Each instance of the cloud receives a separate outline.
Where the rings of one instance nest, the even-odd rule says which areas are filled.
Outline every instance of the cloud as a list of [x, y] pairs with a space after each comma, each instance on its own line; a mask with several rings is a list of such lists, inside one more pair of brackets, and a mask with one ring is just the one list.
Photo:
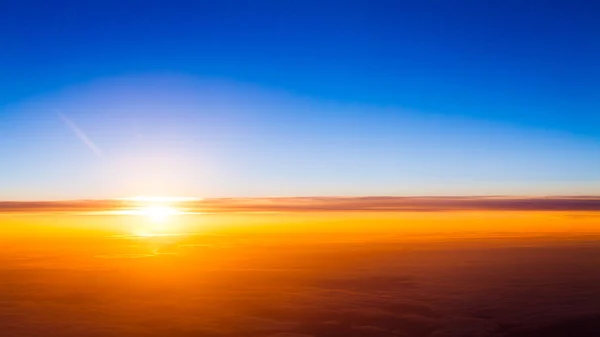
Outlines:
[[[46, 259], [35, 265], [21, 259], [0, 262], [0, 322], [3, 337], [42, 336], [66, 337], [85, 336], [163, 337], [172, 336], [236, 337], [241, 336], [294, 337], [475, 337], [597, 336], [600, 331], [597, 302], [600, 298], [598, 262], [599, 254], [598, 245], [576, 244], [569, 246], [510, 247], [477, 249], [437, 243], [428, 244], [428, 249], [407, 249], [407, 245], [395, 244], [393, 249], [377, 250], [381, 242], [364, 243], [364, 249], [358, 252], [355, 244], [340, 243], [328, 245], [326, 250], [315, 250], [315, 246], [269, 238], [273, 245], [265, 249], [262, 237], [240, 249], [235, 244], [228, 250], [143, 259], [109, 259], [85, 258], [82, 253], [95, 254], [99, 248], [87, 249], [66, 259], [63, 244], [44, 252]], [[104, 251], [113, 251], [130, 242], [107, 236], [102, 246]], [[222, 247], [237, 239], [229, 236], [205, 237], [196, 235], [195, 242], [222, 240]], [[41, 253], [37, 244], [30, 247], [35, 255]], [[312, 259], [321, 262], [307, 267], [306, 262]]]
[[77, 200], [55, 201], [0, 201], [0, 213], [82, 213], [97, 212], [120, 209], [124, 206], [123, 202], [119, 200], [105, 199], [107, 200]]
[[104, 159], [103, 151], [94, 143], [80, 127], [67, 117], [63, 114], [59, 114], [59, 116], [65, 123], [82, 142], [97, 156], [102, 159]]
[[[600, 211], [600, 196], [563, 196], [541, 197], [485, 196], [412, 197], [292, 197], [270, 198], [220, 198], [193, 200], [187, 200], [176, 202], [176, 206], [190, 213], [277, 213], [300, 212], [431, 212], [454, 211], [552, 211], [595, 212]], [[35, 213], [56, 212], [79, 213], [115, 212], [140, 207], [145, 201], [121, 199], [108, 199], [102, 200], [40, 201], [6, 201], [0, 202], [0, 213]]]

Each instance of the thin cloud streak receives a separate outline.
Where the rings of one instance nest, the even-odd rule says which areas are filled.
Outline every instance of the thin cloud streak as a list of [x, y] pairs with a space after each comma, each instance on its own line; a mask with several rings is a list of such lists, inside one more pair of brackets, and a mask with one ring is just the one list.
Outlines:
[[104, 159], [103, 151], [85, 134], [81, 128], [80, 128], [72, 121], [63, 114], [58, 113], [59, 116], [65, 123], [83, 143], [97, 156], [102, 159]]
[[[564, 196], [542, 197], [480, 196], [465, 197], [463, 196], [449, 197], [374, 197], [292, 197], [270, 198], [217, 198], [185, 201], [169, 203], [185, 213], [271, 213], [346, 212], [440, 212], [463, 211], [552, 211], [575, 212], [600, 212], [600, 196]], [[85, 213], [106, 212], [133, 209], [146, 205], [137, 201], [124, 199], [107, 199], [99, 200], [43, 201], [0, 201], [0, 213], [46, 213], [50, 212]]]

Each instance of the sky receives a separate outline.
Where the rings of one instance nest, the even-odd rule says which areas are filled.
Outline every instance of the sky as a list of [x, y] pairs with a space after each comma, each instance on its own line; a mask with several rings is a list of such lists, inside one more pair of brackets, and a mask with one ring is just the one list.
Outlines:
[[207, 197], [431, 195], [592, 195], [600, 189], [600, 93], [599, 5], [591, 1], [219, 1], [2, 1], [0, 5], [0, 200], [48, 200], [119, 197], [137, 195], [173, 195]]

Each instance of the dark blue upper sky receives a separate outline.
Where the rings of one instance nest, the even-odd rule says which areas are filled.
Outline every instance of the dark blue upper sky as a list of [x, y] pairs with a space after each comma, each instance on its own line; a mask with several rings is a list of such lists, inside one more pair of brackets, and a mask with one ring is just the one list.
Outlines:
[[[463, 184], [465, 176], [483, 187], [473, 192], [545, 193], [530, 184], [537, 175], [528, 170], [532, 153], [540, 157], [552, 174], [536, 183], [559, 182], [548, 193], [559, 193], [573, 181], [596, 184], [600, 181], [600, 162], [592, 157], [600, 153], [600, 3], [593, 1], [0, 1], [0, 161], [12, 163], [11, 171], [29, 165], [57, 166], [34, 185], [26, 174], [2, 173], [0, 184], [13, 183], [0, 197], [55, 196], [41, 190], [57, 187], [49, 181], [64, 181], [59, 165], [27, 152], [42, 151], [31, 143], [44, 143], [53, 124], [33, 123], [31, 120], [44, 120], [44, 109], [31, 108], [31, 103], [57, 104], [64, 110], [64, 101], [112, 100], [112, 95], [81, 99], [77, 89], [101, 80], [158, 76], [161, 80], [150, 80], [168, 92], [186, 91], [185, 98], [207, 95], [206, 87], [179, 83], [173, 87], [164, 75], [228, 83], [217, 90], [224, 101], [235, 101], [254, 87], [265, 101], [252, 108], [252, 113], [230, 113], [231, 124], [250, 124], [252, 127], [237, 134], [246, 136], [245, 146], [223, 150], [220, 165], [241, 167], [221, 177], [222, 182], [238, 179], [250, 187], [241, 190], [211, 186], [215, 194], [430, 194], [438, 191], [427, 184]], [[117, 137], [119, 126], [109, 124], [118, 107], [86, 115], [80, 107], [62, 111], [86, 132], [97, 133], [92, 139]], [[394, 167], [412, 167], [409, 173], [391, 169], [383, 174], [374, 167], [390, 166], [389, 160], [403, 156], [396, 152], [399, 142], [428, 158], [393, 163]], [[203, 103], [169, 117], [169, 113], [147, 112], [138, 119], [160, 116], [160, 122], [198, 121]], [[100, 169], [91, 169], [94, 159], [79, 159], [82, 153], [63, 154], [62, 166], [72, 161], [88, 173], [77, 182], [101, 180]], [[454, 167], [448, 161], [471, 144], [477, 153], [487, 153], [472, 163]], [[277, 160], [292, 151], [294, 141], [306, 144], [295, 165]], [[305, 139], [326, 138], [330, 151], [338, 153], [339, 161], [329, 163], [321, 144], [306, 143]], [[485, 147], [493, 133], [505, 133], [506, 129], [520, 136], [494, 140], [505, 145]], [[488, 163], [500, 157], [511, 166], [497, 172]], [[172, 151], [188, 151], [191, 157], [199, 157], [193, 141]], [[326, 169], [345, 166], [351, 176], [341, 178]], [[349, 148], [379, 151], [342, 156]], [[382, 176], [380, 183], [355, 181], [367, 177]], [[61, 96], [63, 103], [46, 103], [49, 97]], [[83, 189], [64, 193], [65, 196], [84, 195]], [[245, 153], [256, 151], [255, 159], [241, 159]], [[143, 91], [148, 89], [130, 89], [143, 81], [127, 84], [127, 90]], [[169, 190], [168, 193], [195, 193], [191, 190]], [[411, 134], [410, 140], [398, 138], [398, 133]], [[498, 189], [498, 186], [526, 186], [525, 188]], [[380, 135], [386, 142], [368, 143]], [[212, 139], [229, 135], [215, 131]], [[45, 150], [62, 152], [59, 145]], [[137, 105], [121, 97], [119, 103]], [[313, 181], [301, 172], [312, 171]], [[118, 189], [97, 193], [118, 194]], [[303, 177], [309, 180], [305, 185], [297, 182]], [[409, 182], [415, 185], [409, 189], [402, 189]], [[449, 148], [434, 154], [432, 149]], [[189, 135], [200, 132], [190, 127]], [[452, 193], [451, 187], [439, 193]]]

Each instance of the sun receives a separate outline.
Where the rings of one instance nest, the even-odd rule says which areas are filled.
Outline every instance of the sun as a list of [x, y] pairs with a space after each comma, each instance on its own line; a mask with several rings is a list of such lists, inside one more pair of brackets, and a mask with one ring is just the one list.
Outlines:
[[153, 205], [149, 206], [144, 206], [139, 209], [139, 213], [144, 216], [149, 220], [156, 222], [164, 222], [174, 215], [179, 214], [179, 211], [175, 208], [170, 206], [158, 205]]
[[172, 217], [182, 213], [174, 207], [165, 205], [149, 205], [145, 206], [142, 206], [135, 210], [135, 214], [146, 220], [137, 225], [132, 231], [132, 235], [139, 237], [152, 237], [165, 235], [172, 232], [174, 230], [174, 226]]
[[[193, 214], [185, 206], [184, 203], [199, 199], [195, 198], [173, 197], [156, 197], [138, 196], [140, 197], [121, 198], [129, 207], [115, 211], [112, 213], [127, 215], [134, 215], [140, 220], [131, 221], [131, 232], [134, 236], [145, 237], [176, 235], [183, 227], [181, 220], [174, 219], [180, 215]], [[197, 215], [199, 212], [192, 212]]]

